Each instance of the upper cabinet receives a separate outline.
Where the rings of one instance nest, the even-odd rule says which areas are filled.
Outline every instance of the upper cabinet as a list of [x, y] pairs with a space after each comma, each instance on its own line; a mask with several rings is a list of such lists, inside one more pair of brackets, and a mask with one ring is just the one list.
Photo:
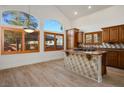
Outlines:
[[93, 43], [96, 44], [101, 44], [102, 42], [102, 32], [101, 31], [99, 32], [94, 32], [93, 35]]
[[102, 41], [104, 42], [108, 42], [109, 40], [109, 28], [104, 28], [102, 34]]
[[124, 40], [124, 25], [117, 25], [119, 26], [115, 26], [103, 28], [102, 27], [103, 31], [102, 38], [103, 42], [109, 43], [113, 43], [122, 42], [123, 44]]
[[78, 32], [78, 43], [83, 43], [83, 32]]
[[119, 41], [124, 43], [124, 25], [120, 26], [119, 27]]
[[92, 33], [86, 33], [85, 36], [85, 43], [88, 44], [92, 44], [93, 41], [92, 37], [93, 39]]
[[102, 32], [101, 31], [97, 32], [85, 33], [85, 44], [101, 44], [102, 36]]
[[116, 27], [110, 27], [110, 42], [118, 42], [118, 37], [119, 27], [118, 26]]
[[75, 28], [71, 28], [73, 29], [66, 30], [66, 48], [69, 49], [77, 48], [78, 46], [78, 35], [79, 29]]

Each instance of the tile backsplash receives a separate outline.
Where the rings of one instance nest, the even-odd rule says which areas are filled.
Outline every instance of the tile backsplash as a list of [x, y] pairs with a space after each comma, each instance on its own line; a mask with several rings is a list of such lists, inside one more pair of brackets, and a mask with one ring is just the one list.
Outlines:
[[79, 47], [90, 47], [103, 48], [113, 48], [124, 49], [124, 43], [119, 43], [111, 44], [107, 43], [103, 43], [100, 45], [91, 45], [79, 44]]

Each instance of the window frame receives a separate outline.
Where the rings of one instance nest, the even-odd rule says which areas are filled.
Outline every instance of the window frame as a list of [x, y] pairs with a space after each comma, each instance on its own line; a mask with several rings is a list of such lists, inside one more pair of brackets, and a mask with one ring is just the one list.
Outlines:
[[56, 42], [56, 50], [63, 50], [64, 48], [64, 34], [56, 33], [55, 38], [56, 40], [56, 35], [58, 35], [62, 36], [63, 40], [63, 46], [62, 44], [63, 48], [57, 48], [57, 39]]
[[[4, 26], [0, 26], [1, 34], [1, 39], [0, 37], [1, 41], [1, 55], [5, 55], [14, 54], [22, 54], [20, 53], [24, 54], [22, 53], [27, 53], [40, 52], [40, 31], [39, 30], [35, 30], [35, 32], [38, 32], [38, 49], [36, 50], [25, 50], [25, 34], [24, 29], [20, 28], [12, 27]], [[7, 30], [17, 32], [22, 32], [22, 50], [20, 51], [15, 51], [7, 52], [9, 51], [4, 51], [4, 30]]]
[[[64, 50], [64, 34], [60, 33], [50, 32], [46, 32], [45, 30], [44, 35], [44, 50], [45, 52], [50, 51], [55, 51]], [[46, 43], [45, 45], [46, 40], [45, 42], [46, 36], [47, 34], [51, 34], [54, 35], [54, 48], [46, 48]], [[56, 35], [61, 35], [63, 38], [63, 46], [62, 44], [63, 48], [57, 48], [57, 47], [56, 43], [57, 45]]]
[[[26, 45], [24, 44], [24, 53], [29, 53], [36, 52], [40, 52], [40, 31], [36, 30], [34, 31], [38, 33], [38, 49], [34, 50], [26, 50]], [[25, 44], [25, 31], [24, 34], [24, 38], [23, 36], [24, 40], [24, 42]]]

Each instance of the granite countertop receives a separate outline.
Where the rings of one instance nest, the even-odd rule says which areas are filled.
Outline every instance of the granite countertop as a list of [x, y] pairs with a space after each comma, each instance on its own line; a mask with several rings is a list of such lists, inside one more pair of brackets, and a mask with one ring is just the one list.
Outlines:
[[73, 50], [64, 50], [63, 52], [71, 53], [78, 54], [84, 54], [97, 55], [101, 55], [107, 52], [108, 51], [103, 51], [99, 50], [95, 51], [78, 51], [71, 49]]

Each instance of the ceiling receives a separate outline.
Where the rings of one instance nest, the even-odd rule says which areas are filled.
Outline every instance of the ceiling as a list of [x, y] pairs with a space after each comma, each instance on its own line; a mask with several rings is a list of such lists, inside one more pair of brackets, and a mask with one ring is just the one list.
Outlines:
[[[74, 20], [81, 17], [89, 15], [93, 13], [104, 9], [113, 6], [111, 5], [91, 5], [91, 7], [89, 10], [88, 7], [90, 5], [58, 5], [56, 6], [68, 19], [73, 20]], [[74, 12], [78, 12], [78, 14], [76, 15], [74, 15]]]

